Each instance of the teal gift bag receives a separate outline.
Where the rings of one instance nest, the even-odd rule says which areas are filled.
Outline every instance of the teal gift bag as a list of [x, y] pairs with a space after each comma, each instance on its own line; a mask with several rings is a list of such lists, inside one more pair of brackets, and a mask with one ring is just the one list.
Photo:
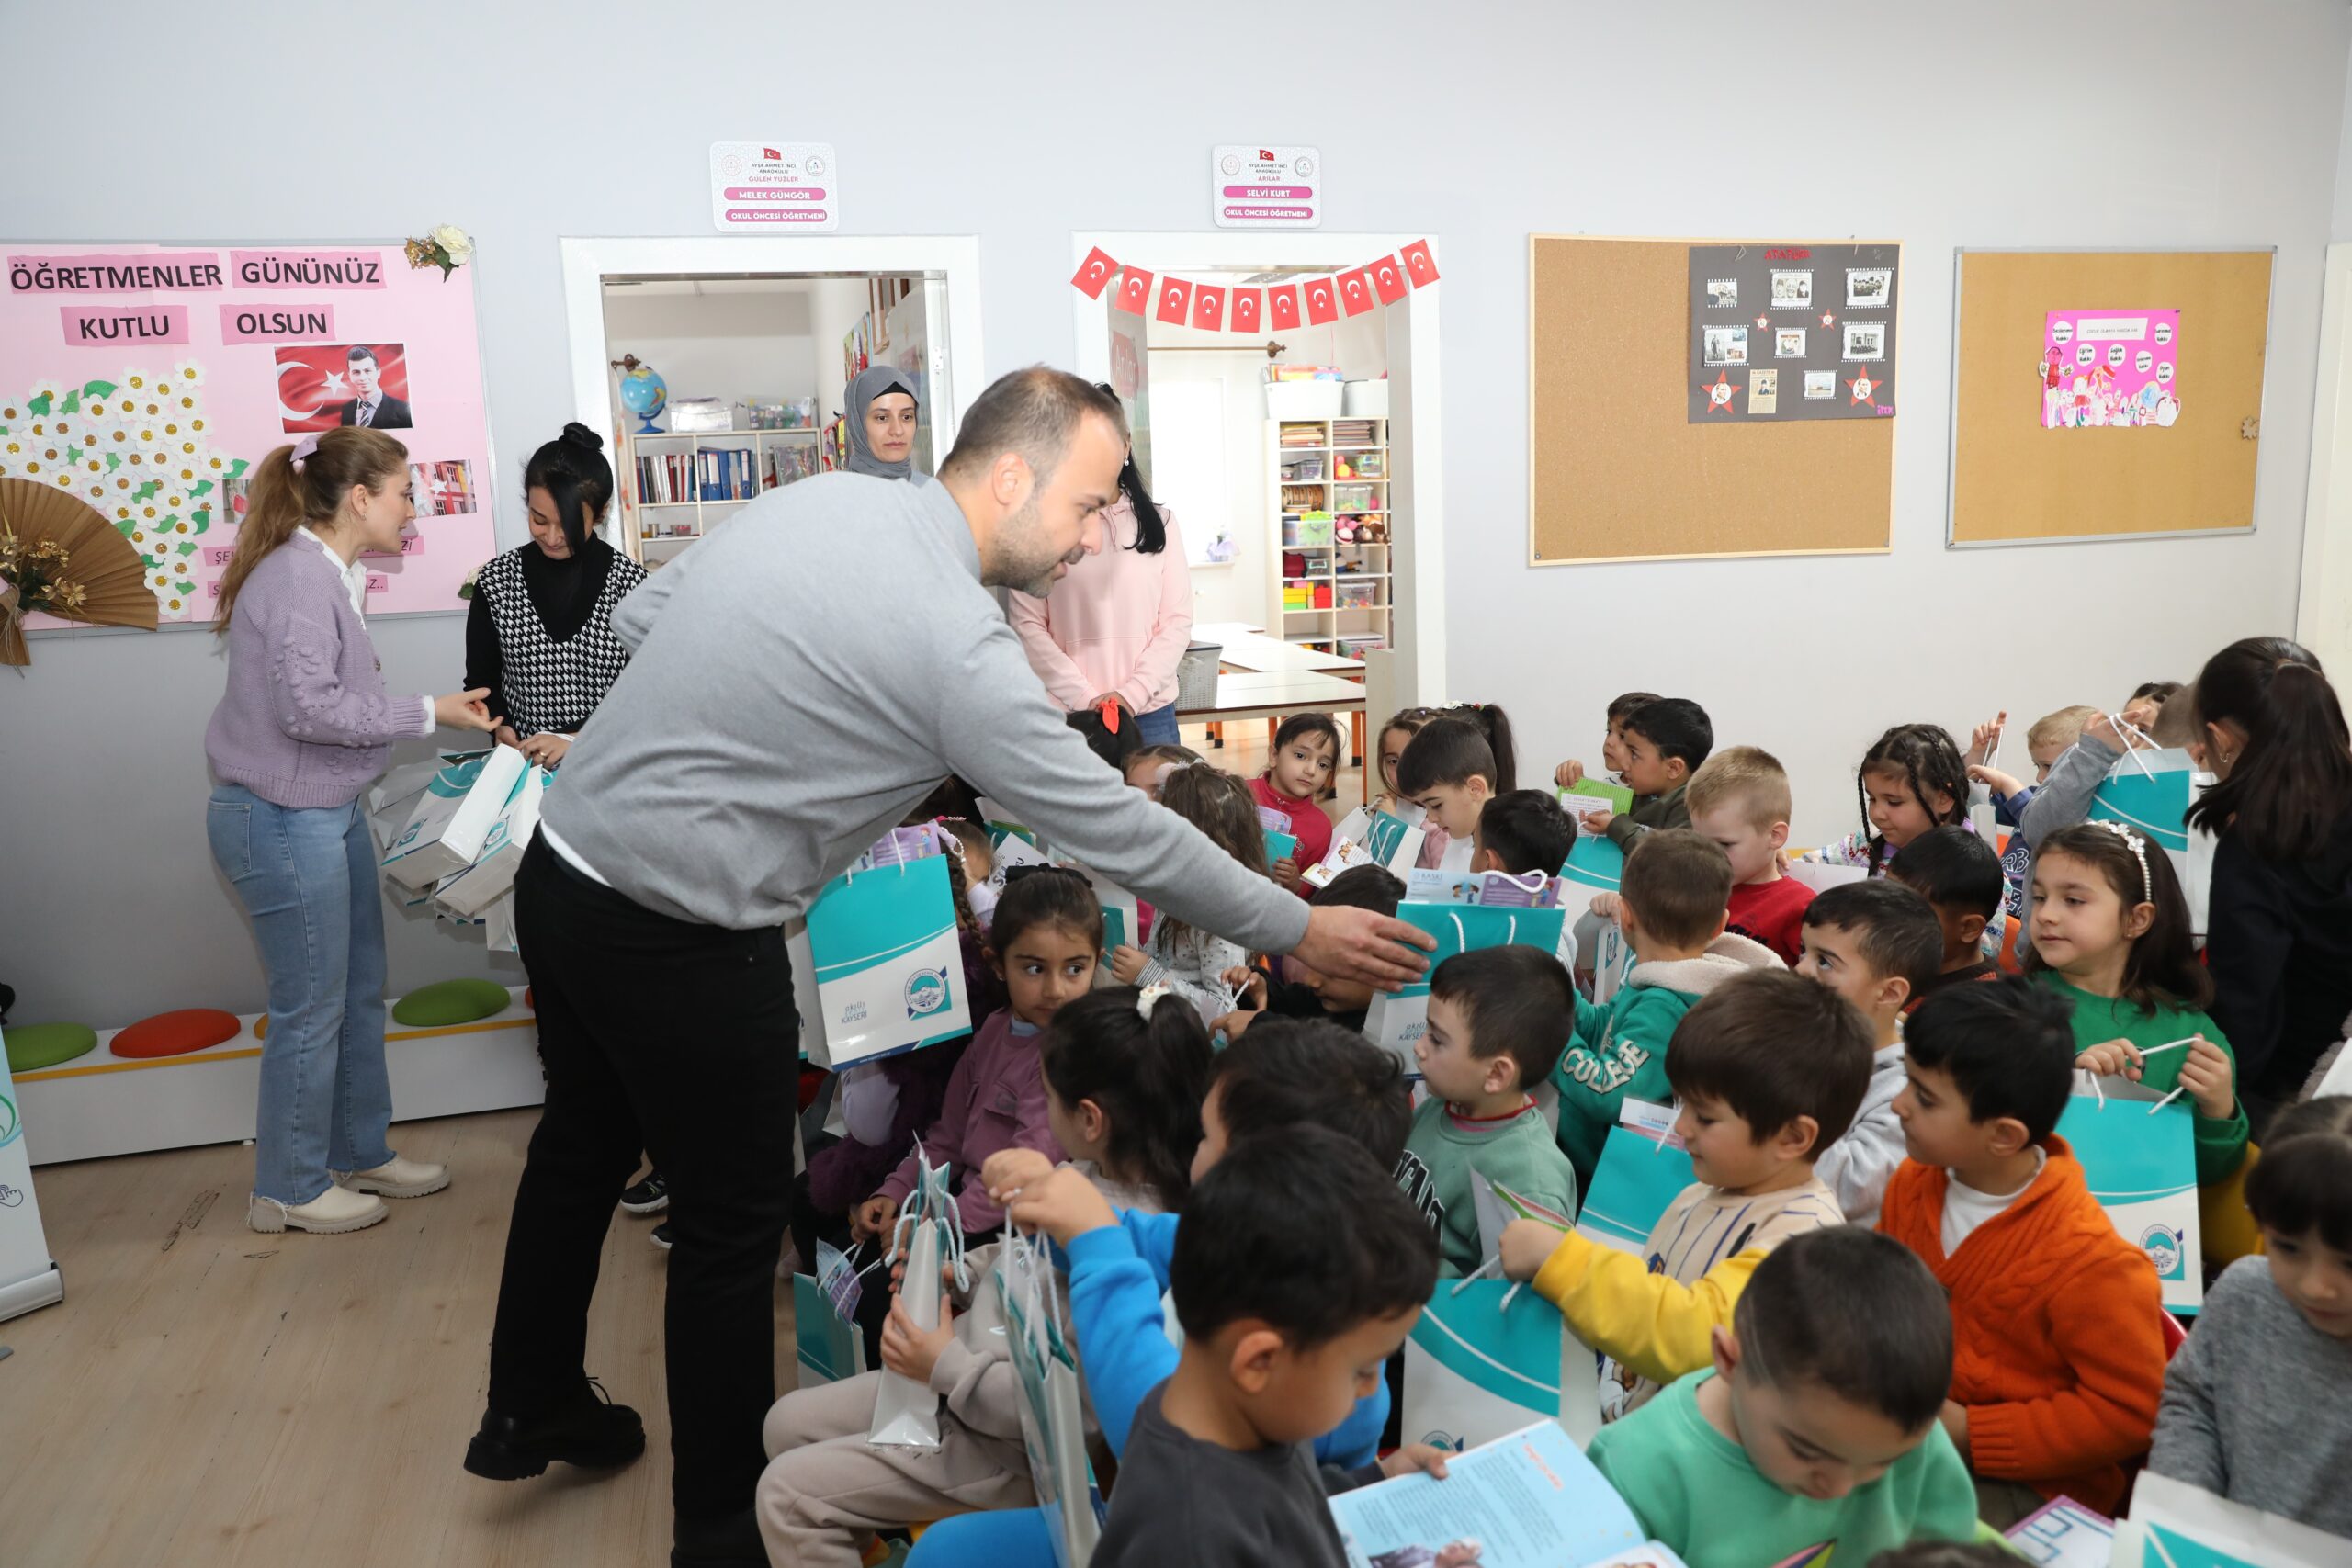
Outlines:
[[1561, 874], [1564, 879], [1595, 890], [1613, 893], [1619, 889], [1623, 869], [1624, 853], [1614, 841], [1603, 836], [1578, 835]]
[[1409, 1076], [1419, 1076], [1413, 1047], [1426, 1028], [1430, 976], [1441, 964], [1456, 953], [1513, 944], [1537, 946], [1546, 953], [1556, 953], [1561, 943], [1565, 911], [1557, 908], [1543, 908], [1408, 902], [1398, 905], [1396, 917], [1432, 935], [1437, 944], [1421, 976], [1395, 993], [1377, 993], [1367, 1016], [1363, 1032], [1372, 1043], [1399, 1055]]
[[2117, 761], [2094, 794], [2086, 814], [2089, 822], [2113, 821], [2132, 829], [2171, 857], [2177, 878], [2185, 887], [2188, 883], [2189, 832], [2185, 824], [2185, 816], [2197, 793], [2195, 765], [2185, 750], [2132, 750]]
[[1646, 1256], [1648, 1239], [1669, 1204], [1697, 1179], [1688, 1151], [1620, 1124], [1610, 1129], [1576, 1228], [1587, 1240], [1639, 1257]]
[[2156, 1108], [2157, 1094], [2126, 1079], [2109, 1077], [2098, 1080], [2105, 1096], [2074, 1095], [2056, 1129], [2083, 1168], [2087, 1186], [2122, 1237], [2146, 1253], [2158, 1274], [2165, 1310], [2192, 1314], [2201, 1308], [2202, 1255], [2193, 1137], [2194, 1109], [2185, 1098]]
[[849, 874], [826, 886], [808, 912], [807, 926], [822, 1038], [831, 1069], [968, 1034], [973, 1026], [966, 988], [956, 918], [944, 856], [931, 856], [893, 866]]
[[[1473, 1448], [1562, 1413], [1564, 1363], [1569, 1344], [1559, 1310], [1529, 1289], [1494, 1279], [1464, 1280], [1442, 1279], [1405, 1344], [1401, 1428], [1406, 1442], [1426, 1442], [1452, 1453]], [[1586, 1370], [1592, 1366], [1589, 1351], [1581, 1351]], [[1588, 1369], [1582, 1382], [1592, 1385], [1595, 1374]]]

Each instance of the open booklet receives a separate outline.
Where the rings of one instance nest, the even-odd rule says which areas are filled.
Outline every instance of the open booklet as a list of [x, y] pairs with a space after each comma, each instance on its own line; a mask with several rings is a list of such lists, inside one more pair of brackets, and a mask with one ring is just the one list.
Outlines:
[[1675, 1553], [1645, 1540], [1629, 1507], [1555, 1422], [1543, 1421], [1451, 1458], [1442, 1482], [1419, 1472], [1339, 1495], [1329, 1500], [1351, 1568], [1599, 1568], [1608, 1565], [1683, 1568]]

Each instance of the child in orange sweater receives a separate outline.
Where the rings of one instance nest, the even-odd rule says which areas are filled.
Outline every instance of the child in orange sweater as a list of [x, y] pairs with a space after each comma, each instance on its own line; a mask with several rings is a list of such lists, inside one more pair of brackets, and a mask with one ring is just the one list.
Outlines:
[[1889, 1182], [1878, 1228], [1917, 1252], [1950, 1294], [1955, 1331], [1954, 1382], [1944, 1424], [1977, 1478], [1981, 1517], [2005, 1529], [2061, 1493], [2112, 1515], [2125, 1495], [2125, 1462], [2148, 1449], [2165, 1371], [2158, 1281], [2143, 1253], [2122, 1239], [2086, 1189], [2081, 1167], [2053, 1130], [2072, 1091], [2074, 1039], [2064, 1000], [2019, 977], [1939, 991], [1911, 1016], [1905, 1033], [1908, 1082], [1894, 1102], [1909, 1157]]

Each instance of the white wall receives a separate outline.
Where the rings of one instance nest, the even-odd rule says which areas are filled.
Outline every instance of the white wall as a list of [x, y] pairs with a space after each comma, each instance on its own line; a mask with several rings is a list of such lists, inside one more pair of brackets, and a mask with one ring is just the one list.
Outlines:
[[[107, 102], [172, 106], [163, 142], [148, 117], [89, 114], [86, 72], [18, 72], [9, 106], [22, 124], [72, 128], [73, 167], [139, 169], [130, 184], [59, 178], [54, 158], [0, 167], [0, 214], [17, 240], [319, 240], [399, 235], [452, 220], [474, 231], [503, 537], [520, 540], [512, 466], [571, 416], [557, 237], [710, 232], [706, 151], [712, 139], [775, 135], [835, 141], [851, 232], [978, 234], [983, 245], [989, 372], [1070, 357], [1069, 231], [1206, 229], [1208, 147], [1242, 137], [1322, 145], [1333, 230], [1428, 231], [1444, 274], [1450, 660], [1454, 694], [1509, 705], [1536, 758], [1594, 753], [1606, 696], [1634, 684], [1703, 697], [1726, 737], [1770, 744], [1796, 771], [1801, 838], [1849, 826], [1851, 761], [1885, 723], [1926, 717], [1959, 726], [1995, 705], [2023, 716], [2187, 669], [2229, 637], [2290, 624], [2306, 469], [2321, 247], [2330, 235], [2352, 17], [2341, 1], [1994, 0], [1962, 9], [1812, 0], [1631, 6], [1611, 0], [1467, 0], [1440, 16], [1409, 0], [1368, 0], [1345, 13], [1353, 64], [1327, 94], [1270, 94], [1244, 62], [1252, 39], [1287, 49], [1298, 21], [1224, 0], [1172, 30], [1153, 9], [1071, 11], [1035, 0], [924, 10], [918, 62], [884, 114], [856, 73], [809, 73], [795, 29], [733, 28], [719, 70], [696, 28], [649, 28], [637, 4], [412, 0], [395, 28], [367, 9], [256, 3], [232, 27], [159, 0], [123, 0], [107, 24], [145, 45], [107, 58]], [[1891, 557], [1532, 570], [1526, 566], [1527, 234], [1532, 231], [1644, 235], [1889, 234], [1906, 242], [1906, 312]], [[2249, 537], [1948, 554], [1943, 548], [1951, 247], [1973, 245], [2278, 245], [2257, 532]], [[79, 1014], [100, 1024], [191, 1001], [261, 1004], [253, 952], [201, 847], [200, 734], [220, 678], [200, 634], [42, 639], [28, 676], [0, 675], [0, 956], [28, 1019]], [[296, 133], [256, 113], [288, 69], [254, 38], [435, 90], [377, 155], [356, 164], [342, 136]], [[460, 620], [378, 623], [388, 676], [445, 689], [461, 667]], [[48, 62], [86, 55], [86, 25], [75, 7], [0, 8], [0, 58]], [[395, 987], [482, 965], [463, 944], [407, 932], [394, 952]], [[1730, 58], [1756, 64], [1750, 89], [1716, 92], [1705, 66]]]
[[612, 359], [632, 353], [662, 373], [673, 400], [716, 396], [736, 403], [758, 397], [789, 401], [815, 394], [818, 383], [808, 284], [793, 284], [767, 291], [689, 294], [656, 292], [645, 287], [614, 286], [606, 291], [605, 318]]

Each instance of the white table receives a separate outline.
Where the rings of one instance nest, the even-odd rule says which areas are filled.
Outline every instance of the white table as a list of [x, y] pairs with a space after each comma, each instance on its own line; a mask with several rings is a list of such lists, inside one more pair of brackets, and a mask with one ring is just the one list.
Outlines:
[[1305, 671], [1361, 676], [1364, 667], [1362, 661], [1330, 654], [1267, 636], [1256, 628], [1240, 624], [1194, 625], [1191, 636], [1195, 642], [1219, 644], [1221, 664], [1234, 669], [1260, 672]]

